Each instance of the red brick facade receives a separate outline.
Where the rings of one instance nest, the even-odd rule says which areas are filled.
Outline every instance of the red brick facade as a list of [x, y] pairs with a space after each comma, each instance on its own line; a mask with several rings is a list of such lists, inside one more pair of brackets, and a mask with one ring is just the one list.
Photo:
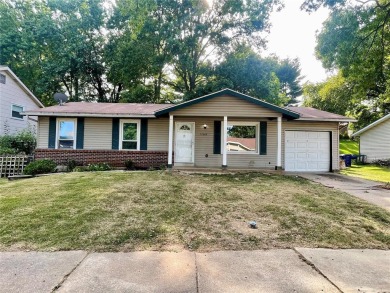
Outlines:
[[50, 159], [60, 165], [66, 165], [67, 161], [74, 160], [79, 165], [86, 165], [94, 163], [107, 163], [113, 167], [123, 167], [126, 160], [132, 160], [137, 168], [142, 168], [159, 167], [167, 165], [168, 159], [168, 152], [160, 151], [133, 151], [111, 150], [76, 150], [42, 149], [35, 149], [35, 159]]

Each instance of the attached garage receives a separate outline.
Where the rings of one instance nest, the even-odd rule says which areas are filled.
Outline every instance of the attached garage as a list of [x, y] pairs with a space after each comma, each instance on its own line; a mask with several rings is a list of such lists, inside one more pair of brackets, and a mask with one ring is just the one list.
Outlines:
[[310, 172], [316, 171], [321, 172], [327, 172], [331, 170], [331, 133], [323, 131], [285, 131], [285, 171]]

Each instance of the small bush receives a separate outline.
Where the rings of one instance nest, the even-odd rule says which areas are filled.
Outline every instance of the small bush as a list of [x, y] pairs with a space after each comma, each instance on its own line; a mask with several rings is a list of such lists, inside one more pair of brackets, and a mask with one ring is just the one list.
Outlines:
[[15, 149], [6, 147], [0, 146], [0, 155], [14, 155], [18, 153], [16, 149], [15, 151]]
[[375, 165], [385, 167], [389, 167], [390, 169], [390, 159], [384, 159], [380, 160], [376, 160], [372, 162]]
[[37, 160], [32, 162], [28, 164], [24, 170], [24, 174], [29, 175], [35, 175], [39, 174], [52, 173], [54, 172], [56, 167], [56, 163], [54, 161], [46, 159], [42, 159], [44, 160]]
[[107, 171], [112, 169], [110, 165], [106, 163], [95, 163], [97, 164], [92, 164], [88, 165], [88, 171]]
[[126, 170], [135, 170], [135, 163], [130, 159], [125, 161], [125, 166]]
[[67, 170], [68, 172], [72, 172], [76, 167], [78, 165], [76, 161], [74, 160], [68, 160], [66, 166], [67, 166]]
[[32, 153], [36, 146], [36, 137], [34, 132], [30, 129], [26, 129], [21, 131], [14, 135], [7, 134], [0, 137], [0, 149], [3, 154], [15, 154], [19, 153], [30, 154]]
[[112, 168], [109, 164], [105, 163], [97, 163], [95, 164], [91, 164], [87, 166], [75, 167], [73, 170], [73, 171], [78, 172], [95, 171], [105, 171], [112, 170]]

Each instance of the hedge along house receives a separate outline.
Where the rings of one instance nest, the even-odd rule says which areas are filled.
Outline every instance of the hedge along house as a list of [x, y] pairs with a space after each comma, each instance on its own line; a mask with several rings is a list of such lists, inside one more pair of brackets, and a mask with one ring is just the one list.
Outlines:
[[282, 169], [289, 171], [330, 171], [339, 169], [339, 124], [354, 121], [346, 117], [310, 108], [298, 107], [287, 107], [283, 108], [231, 90], [227, 89], [192, 100], [175, 105], [159, 104], [116, 104], [94, 103], [68, 103], [62, 106], [55, 106], [25, 113], [39, 116], [38, 137], [38, 144], [35, 154], [37, 159], [49, 158], [63, 165], [68, 159], [85, 164], [96, 162], [105, 162], [121, 168], [126, 160], [131, 159], [140, 167], [157, 167], [163, 165], [170, 167], [187, 167], [265, 169], [263, 168]]

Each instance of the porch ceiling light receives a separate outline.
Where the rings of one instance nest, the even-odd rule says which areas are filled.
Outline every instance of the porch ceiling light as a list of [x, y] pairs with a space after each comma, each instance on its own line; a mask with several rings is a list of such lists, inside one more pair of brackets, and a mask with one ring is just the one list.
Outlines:
[[203, 124], [202, 127], [203, 129], [207, 129], [208, 127], [208, 125], [207, 124]]

